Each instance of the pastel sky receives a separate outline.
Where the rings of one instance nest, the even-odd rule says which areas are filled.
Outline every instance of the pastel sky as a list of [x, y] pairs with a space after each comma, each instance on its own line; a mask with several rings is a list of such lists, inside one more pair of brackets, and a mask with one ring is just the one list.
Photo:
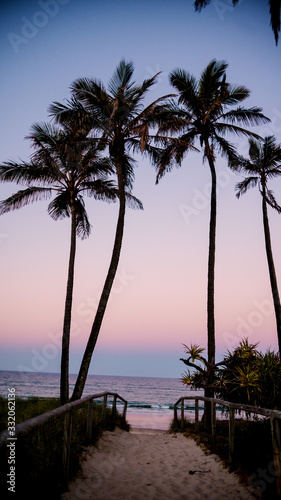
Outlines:
[[[255, 130], [263, 136], [274, 135], [281, 143], [281, 41], [277, 48], [269, 23], [268, 0], [241, 0], [234, 9], [231, 0], [215, 0], [199, 14], [194, 12], [193, 1], [145, 0], [141, 2], [106, 0], [102, 2], [82, 0], [31, 0], [1, 2], [0, 31], [1, 53], [1, 146], [0, 161], [28, 159], [31, 151], [29, 142], [24, 139], [33, 123], [49, 120], [47, 108], [54, 101], [62, 101], [70, 96], [69, 86], [78, 77], [95, 77], [106, 84], [122, 57], [134, 63], [136, 82], [162, 71], [146, 102], [173, 91], [168, 80], [168, 73], [179, 66], [198, 77], [211, 59], [226, 60], [229, 65], [227, 72], [228, 82], [246, 85], [252, 92], [244, 106], [260, 106], [272, 122]], [[206, 301], [210, 173], [200, 154], [193, 153], [186, 157], [180, 169], [175, 169], [155, 185], [155, 172], [147, 159], [138, 158], [134, 193], [144, 203], [144, 211], [127, 210], [124, 240], [119, 268], [90, 369], [92, 374], [180, 377], [185, 367], [178, 359], [184, 355], [182, 344], [198, 343], [206, 348]], [[0, 369], [59, 372], [60, 349], [70, 237], [70, 220], [54, 222], [46, 213], [47, 203], [39, 202], [0, 218], [0, 302], [1, 314], [0, 337]], [[259, 342], [260, 349], [277, 349], [276, 330], [263, 236], [261, 200], [258, 190], [252, 190], [237, 201], [233, 187], [242, 178], [229, 171], [224, 159], [217, 158], [218, 206], [215, 298], [217, 359], [248, 335], [250, 342]], [[70, 372], [77, 374], [111, 256], [118, 206], [90, 200], [86, 202], [93, 233], [87, 241], [78, 241], [75, 280]], [[269, 210], [272, 244], [277, 274], [281, 288], [280, 215]], [[19, 188], [11, 184], [1, 184], [0, 199], [4, 199]], [[242, 154], [247, 154], [247, 141], [229, 137]], [[280, 180], [270, 186], [281, 204]]]

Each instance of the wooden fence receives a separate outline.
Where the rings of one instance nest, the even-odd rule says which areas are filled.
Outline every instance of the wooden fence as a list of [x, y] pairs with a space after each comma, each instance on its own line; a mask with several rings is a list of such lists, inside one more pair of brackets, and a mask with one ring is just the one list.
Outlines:
[[280, 453], [281, 446], [280, 439], [280, 429], [278, 420], [281, 420], [281, 411], [261, 408], [248, 405], [233, 403], [214, 398], [210, 398], [201, 396], [187, 396], [179, 399], [174, 406], [174, 420], [178, 421], [177, 407], [180, 403], [181, 407], [181, 426], [184, 430], [184, 400], [195, 400], [195, 428], [198, 433], [199, 429], [199, 401], [210, 402], [211, 404], [211, 430], [213, 447], [215, 447], [216, 435], [216, 407], [219, 406], [223, 410], [227, 407], [229, 414], [229, 461], [231, 467], [233, 463], [235, 442], [235, 411], [243, 411], [248, 415], [253, 414], [262, 416], [270, 419], [272, 445], [274, 466], [276, 477], [277, 492], [280, 497], [281, 495], [281, 482]]
[[[52, 419], [62, 416], [64, 416], [63, 450], [63, 466], [64, 482], [66, 486], [68, 482], [69, 472], [70, 451], [72, 434], [72, 412], [86, 403], [88, 403], [87, 416], [87, 424], [86, 429], [87, 437], [90, 441], [92, 437], [93, 400], [103, 398], [102, 417], [103, 419], [105, 417], [108, 400], [108, 396], [113, 396], [112, 409], [112, 420], [114, 423], [116, 416], [116, 409], [117, 399], [122, 401], [124, 403], [122, 415], [122, 419], [126, 419], [127, 401], [116, 393], [106, 392], [102, 392], [102, 393], [89, 395], [78, 400], [67, 404], [16, 425], [15, 428], [15, 438], [25, 436], [36, 429], [41, 427]], [[0, 449], [5, 446], [6, 446], [10, 439], [9, 431], [7, 430], [0, 435]]]

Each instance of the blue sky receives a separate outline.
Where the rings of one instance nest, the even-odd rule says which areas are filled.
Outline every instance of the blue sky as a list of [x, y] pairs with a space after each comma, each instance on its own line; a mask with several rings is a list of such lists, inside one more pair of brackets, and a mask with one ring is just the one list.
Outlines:
[[[211, 59], [226, 60], [229, 64], [227, 75], [229, 82], [246, 85], [252, 92], [244, 106], [260, 106], [273, 122], [256, 130], [262, 135], [274, 135], [281, 143], [281, 97], [280, 43], [277, 48], [269, 23], [268, 2], [243, 0], [234, 8], [230, 0], [214, 1], [199, 14], [194, 12], [193, 1], [146, 1], [135, 3], [127, 1], [30, 0], [19, 2], [2, 2], [0, 27], [2, 72], [1, 79], [1, 161], [27, 159], [31, 152], [28, 141], [24, 139], [33, 123], [49, 120], [47, 110], [52, 101], [62, 101], [70, 96], [69, 86], [78, 77], [95, 77], [106, 84], [121, 58], [133, 61], [137, 83], [161, 70], [158, 81], [147, 98], [147, 102], [172, 91], [168, 78], [169, 72], [177, 67], [183, 68], [198, 77]], [[155, 174], [147, 159], [138, 159], [134, 192], [144, 203], [144, 212], [128, 210], [121, 260], [113, 294], [107, 311], [91, 366], [91, 373], [115, 375], [180, 376], [184, 368], [179, 359], [184, 354], [182, 344], [199, 343], [206, 347], [206, 289], [209, 211], [209, 172], [200, 155], [194, 153], [186, 157], [181, 168], [169, 173], [156, 187]], [[59, 341], [62, 324], [70, 230], [68, 221], [54, 222], [47, 216], [45, 203], [41, 202], [0, 218], [1, 328], [0, 369], [59, 371], [60, 357]], [[224, 160], [217, 158], [217, 169], [219, 177], [216, 275], [216, 325], [218, 358], [248, 333], [250, 341], [259, 341], [261, 348], [277, 348], [276, 332], [262, 230], [261, 203], [258, 191], [250, 192], [239, 200], [235, 199], [234, 186], [241, 179], [229, 172]], [[111, 254], [118, 206], [89, 201], [87, 205], [93, 229], [90, 239], [78, 243], [71, 351], [71, 372], [77, 372]], [[280, 242], [280, 215], [270, 212], [273, 250], [279, 284], [281, 271]], [[16, 190], [14, 186], [1, 184], [0, 191], [1, 200]], [[229, 137], [243, 154], [247, 154], [247, 141]], [[280, 180], [271, 186], [281, 203]]]

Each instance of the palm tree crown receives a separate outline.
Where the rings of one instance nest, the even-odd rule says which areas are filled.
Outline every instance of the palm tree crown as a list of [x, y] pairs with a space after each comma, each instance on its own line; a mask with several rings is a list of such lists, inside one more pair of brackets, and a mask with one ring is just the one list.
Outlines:
[[94, 79], [82, 78], [75, 81], [71, 86], [72, 97], [66, 105], [56, 102], [50, 107], [50, 113], [59, 122], [73, 116], [78, 116], [81, 124], [89, 127], [93, 136], [99, 139], [101, 144], [108, 149], [117, 179], [119, 198], [119, 212], [111, 260], [99, 303], [83, 358], [73, 394], [72, 399], [78, 399], [82, 394], [92, 356], [100, 330], [119, 261], [123, 237], [125, 214], [125, 188], [130, 192], [133, 186], [135, 161], [133, 153], [144, 153], [148, 155], [153, 164], [157, 164], [160, 150], [153, 142], [157, 138], [151, 134], [151, 129], [157, 126], [167, 105], [165, 97], [161, 97], [147, 106], [144, 105], [144, 100], [148, 91], [156, 81], [157, 75], [149, 79], [144, 80], [141, 85], [137, 85], [133, 80], [134, 67], [132, 63], [122, 60], [117, 67], [106, 88], [101, 82]]
[[233, 133], [239, 136], [246, 136], [259, 138], [259, 136], [245, 128], [269, 121], [262, 113], [262, 109], [258, 107], [246, 108], [239, 106], [234, 109], [231, 108], [242, 102], [250, 95], [250, 91], [243, 85], [232, 85], [226, 82], [226, 71], [228, 64], [223, 61], [212, 60], [203, 72], [198, 80], [194, 76], [182, 69], [177, 69], [170, 74], [170, 82], [179, 92], [178, 104], [172, 100], [170, 114], [159, 129], [161, 133], [176, 132], [179, 137], [170, 141], [170, 145], [161, 157], [161, 167], [159, 164], [157, 177], [158, 181], [174, 164], [180, 164], [184, 155], [198, 137], [205, 159], [215, 160], [215, 150], [230, 159], [235, 153], [235, 149], [225, 138], [226, 134]]
[[258, 142], [252, 139], [249, 140], [249, 154], [250, 160], [238, 155], [231, 163], [231, 166], [243, 174], [248, 176], [236, 185], [237, 197], [238, 199], [242, 194], [246, 193], [249, 188], [258, 186], [261, 195], [265, 197], [266, 203], [269, 205], [279, 213], [281, 212], [281, 208], [278, 204], [273, 193], [268, 187], [267, 183], [270, 180], [281, 175], [281, 146], [276, 144], [276, 138], [273, 136], [267, 136], [263, 142]]
[[73, 208], [75, 213], [76, 234], [82, 238], [89, 236], [91, 228], [85, 208], [83, 197], [84, 194], [109, 201], [115, 201], [118, 195], [116, 187], [112, 181], [106, 178], [113, 170], [110, 160], [101, 156], [101, 146], [88, 139], [78, 131], [70, 131], [67, 125], [60, 127], [44, 123], [42, 124], [34, 124], [31, 129], [31, 133], [27, 138], [31, 140], [36, 151], [31, 157], [31, 163], [24, 162], [20, 163], [9, 161], [0, 165], [0, 182], [15, 182], [29, 187], [16, 193], [0, 203], [0, 215], [41, 199], [49, 199], [55, 192], [55, 198], [48, 204], [48, 212], [54, 220], [70, 217]]
[[67, 285], [62, 340], [61, 373], [61, 385], [60, 396], [62, 404], [67, 403], [69, 396], [69, 349], [74, 278], [74, 267], [76, 248], [76, 234], [83, 239], [89, 236], [91, 228], [88, 218], [83, 198], [84, 194], [101, 200], [114, 201], [118, 196], [118, 190], [112, 181], [107, 179], [108, 175], [112, 173], [112, 166], [109, 159], [101, 156], [101, 145], [87, 136], [87, 131], [73, 122], [67, 120], [60, 127], [48, 124], [33, 124], [29, 137], [35, 150], [30, 163], [7, 162], [0, 166], [0, 181], [28, 185], [25, 189], [19, 191], [0, 203], [0, 215], [41, 199], [48, 199], [55, 193], [54, 197], [48, 206], [48, 212], [54, 220], [71, 217], [71, 238]]
[[267, 182], [281, 175], [281, 146], [276, 144], [276, 140], [274, 136], [269, 136], [264, 139], [264, 142], [258, 142], [253, 139], [249, 140], [249, 159], [239, 155], [230, 162], [232, 167], [246, 176], [243, 180], [236, 185], [236, 195], [238, 198], [245, 193], [249, 188], [258, 186], [262, 199], [262, 207], [265, 244], [271, 287], [275, 312], [279, 350], [279, 354], [281, 357], [281, 305], [273, 256], [267, 208], [267, 204], [281, 214], [281, 207], [277, 202], [273, 193], [268, 187]]

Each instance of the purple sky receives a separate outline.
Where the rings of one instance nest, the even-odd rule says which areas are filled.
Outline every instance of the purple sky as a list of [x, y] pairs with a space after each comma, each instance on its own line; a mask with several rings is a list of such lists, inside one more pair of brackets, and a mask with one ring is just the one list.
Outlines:
[[[47, 109], [51, 101], [69, 98], [69, 85], [78, 77], [88, 76], [100, 79], [106, 84], [121, 59], [132, 60], [135, 66], [135, 79], [139, 82], [161, 70], [158, 81], [148, 97], [148, 101], [172, 91], [168, 79], [169, 72], [177, 67], [183, 68], [198, 77], [211, 59], [226, 60], [229, 65], [227, 75], [229, 82], [246, 85], [252, 92], [244, 106], [260, 105], [273, 122], [255, 130], [263, 136], [274, 135], [281, 143], [281, 71], [280, 66], [281, 42], [277, 48], [270, 28], [267, 0], [255, 2], [255, 14], [251, 15], [252, 2], [243, 0], [233, 9], [231, 0], [214, 1], [199, 14], [194, 12], [193, 3], [181, 0], [148, 2], [64, 0], [1, 2], [1, 95], [1, 161], [28, 159], [31, 152], [29, 142], [24, 139], [33, 123], [48, 120]], [[134, 194], [143, 201], [144, 211], [128, 210], [120, 266], [91, 366], [90, 374], [180, 377], [185, 367], [178, 359], [184, 355], [182, 344], [198, 343], [206, 347], [206, 301], [210, 172], [199, 153], [186, 156], [181, 169], [168, 173], [156, 187], [155, 174], [147, 159], [138, 158]], [[0, 369], [59, 372], [61, 337], [70, 236], [69, 220], [55, 222], [46, 214], [47, 203], [41, 202], [0, 217], [1, 335]], [[260, 195], [256, 189], [239, 199], [235, 199], [234, 186], [242, 177], [231, 174], [224, 160], [218, 158], [218, 209], [215, 298], [217, 353], [218, 359], [247, 335], [251, 342], [260, 342], [261, 349], [277, 348], [276, 331], [264, 244]], [[78, 370], [110, 259], [118, 206], [85, 200], [93, 230], [87, 241], [78, 241], [71, 350], [71, 373]], [[269, 209], [272, 243], [278, 280], [281, 287], [280, 216]], [[229, 137], [243, 155], [247, 153], [247, 141]], [[1, 184], [0, 199], [10, 195], [18, 187]], [[280, 180], [270, 186], [281, 204]]]

